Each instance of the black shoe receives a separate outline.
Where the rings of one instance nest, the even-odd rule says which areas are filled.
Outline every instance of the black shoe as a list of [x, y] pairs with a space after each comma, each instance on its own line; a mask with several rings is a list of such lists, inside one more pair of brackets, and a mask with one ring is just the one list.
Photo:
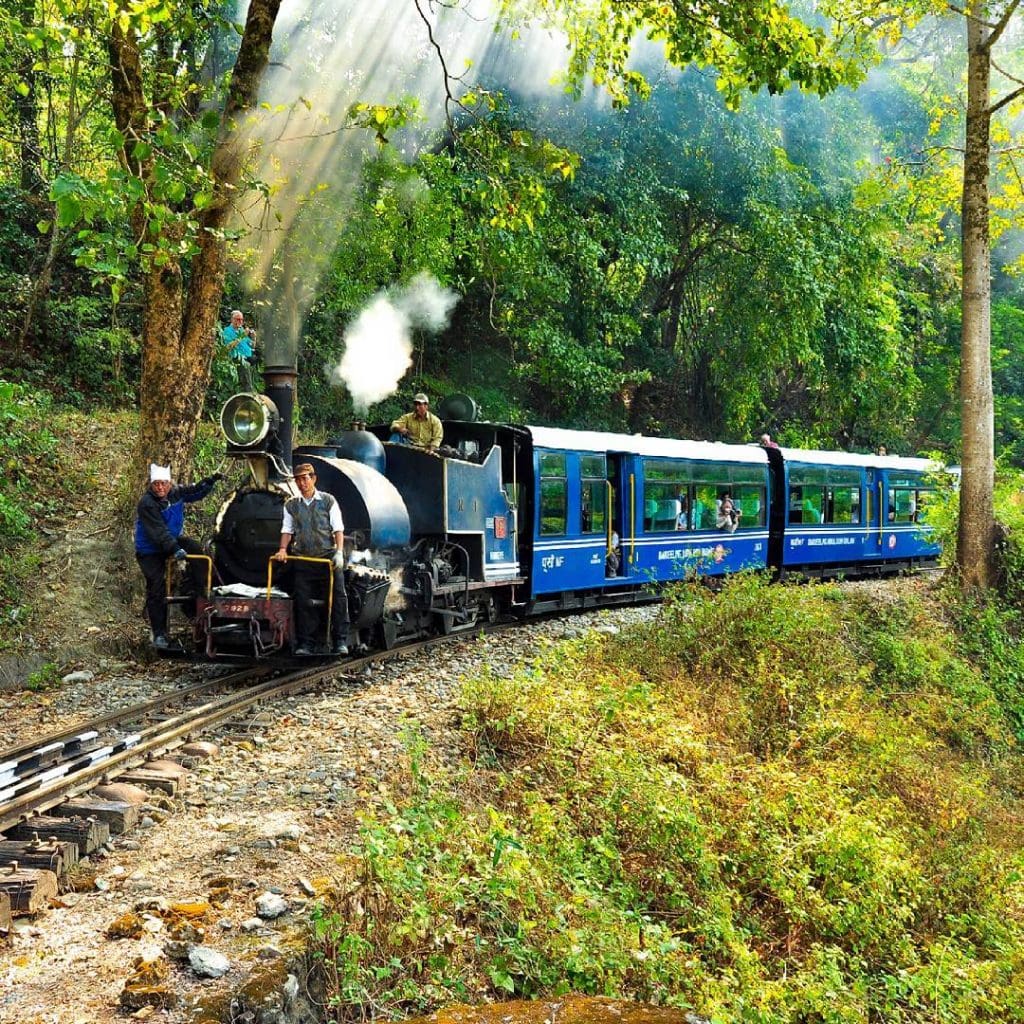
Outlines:
[[345, 656], [349, 654], [349, 648], [343, 643], [338, 643], [333, 645], [330, 652], [332, 656]]
[[166, 635], [160, 634], [154, 636], [152, 643], [154, 648], [158, 650], [168, 650], [171, 646], [171, 645]]
[[314, 652], [312, 648], [309, 644], [304, 643], [299, 645], [294, 649], [293, 654], [300, 657], [312, 656]]

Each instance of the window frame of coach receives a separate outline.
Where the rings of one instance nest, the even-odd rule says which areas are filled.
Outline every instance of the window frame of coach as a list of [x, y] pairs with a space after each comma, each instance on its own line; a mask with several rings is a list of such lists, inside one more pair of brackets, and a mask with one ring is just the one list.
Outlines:
[[[766, 465], [727, 462], [715, 463], [647, 456], [642, 458], [642, 486], [640, 507], [643, 511], [644, 534], [719, 532], [716, 524], [717, 503], [722, 492], [728, 491], [742, 514], [737, 532], [766, 529], [768, 476]], [[688, 514], [682, 518], [677, 511], [669, 528], [667, 505], [679, 502], [679, 495], [685, 490]], [[700, 517], [699, 524], [695, 517], [698, 513]]]

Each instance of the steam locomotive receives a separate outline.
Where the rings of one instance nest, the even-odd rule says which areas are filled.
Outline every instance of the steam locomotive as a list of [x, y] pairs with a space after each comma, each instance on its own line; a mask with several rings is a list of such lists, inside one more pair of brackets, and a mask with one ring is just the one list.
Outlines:
[[[250, 482], [233, 493], [220, 512], [212, 542], [209, 588], [197, 599], [193, 628], [196, 651], [212, 658], [262, 658], [290, 655], [295, 641], [287, 563], [275, 562], [285, 499], [298, 493], [290, 476], [290, 465], [309, 461], [317, 471], [317, 487], [336, 496], [345, 520], [351, 650], [388, 648], [427, 635], [472, 629], [483, 620], [654, 600], [663, 584], [692, 575], [714, 577], [744, 569], [772, 569], [779, 575], [825, 576], [888, 573], [936, 564], [940, 549], [923, 515], [935, 492], [937, 466], [927, 460], [693, 441], [482, 422], [468, 396], [454, 396], [440, 405], [445, 444], [440, 455], [389, 441], [388, 427], [357, 425], [320, 445], [292, 447], [290, 423], [294, 376], [268, 374], [267, 394], [240, 393], [227, 402], [220, 418], [229, 456], [248, 462]], [[328, 616], [324, 614], [322, 653], [328, 651]]]

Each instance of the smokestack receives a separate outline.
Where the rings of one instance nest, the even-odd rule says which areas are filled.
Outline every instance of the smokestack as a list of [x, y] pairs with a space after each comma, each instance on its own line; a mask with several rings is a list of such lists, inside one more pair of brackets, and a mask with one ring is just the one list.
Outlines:
[[297, 371], [294, 365], [268, 365], [264, 372], [265, 393], [275, 404], [280, 415], [280, 423], [278, 433], [282, 449], [281, 456], [288, 469], [292, 468], [293, 422], [297, 382]]

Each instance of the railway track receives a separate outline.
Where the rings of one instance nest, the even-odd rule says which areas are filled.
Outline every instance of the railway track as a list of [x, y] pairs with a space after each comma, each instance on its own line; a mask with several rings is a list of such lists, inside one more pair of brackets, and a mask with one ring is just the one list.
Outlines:
[[56, 894], [59, 877], [108, 839], [112, 828], [115, 834], [127, 830], [137, 819], [138, 811], [106, 798], [98, 788], [93, 797], [82, 797], [99, 786], [122, 781], [130, 782], [151, 774], [153, 786], [161, 785], [157, 772], [148, 773], [146, 766], [259, 704], [309, 690], [327, 678], [360, 673], [370, 665], [485, 632], [494, 633], [511, 627], [501, 622], [339, 662], [318, 662], [283, 672], [263, 665], [168, 690], [143, 702], [95, 718], [31, 742], [0, 751], [0, 866], [0, 889], [0, 935], [9, 927], [10, 915], [36, 913]]

